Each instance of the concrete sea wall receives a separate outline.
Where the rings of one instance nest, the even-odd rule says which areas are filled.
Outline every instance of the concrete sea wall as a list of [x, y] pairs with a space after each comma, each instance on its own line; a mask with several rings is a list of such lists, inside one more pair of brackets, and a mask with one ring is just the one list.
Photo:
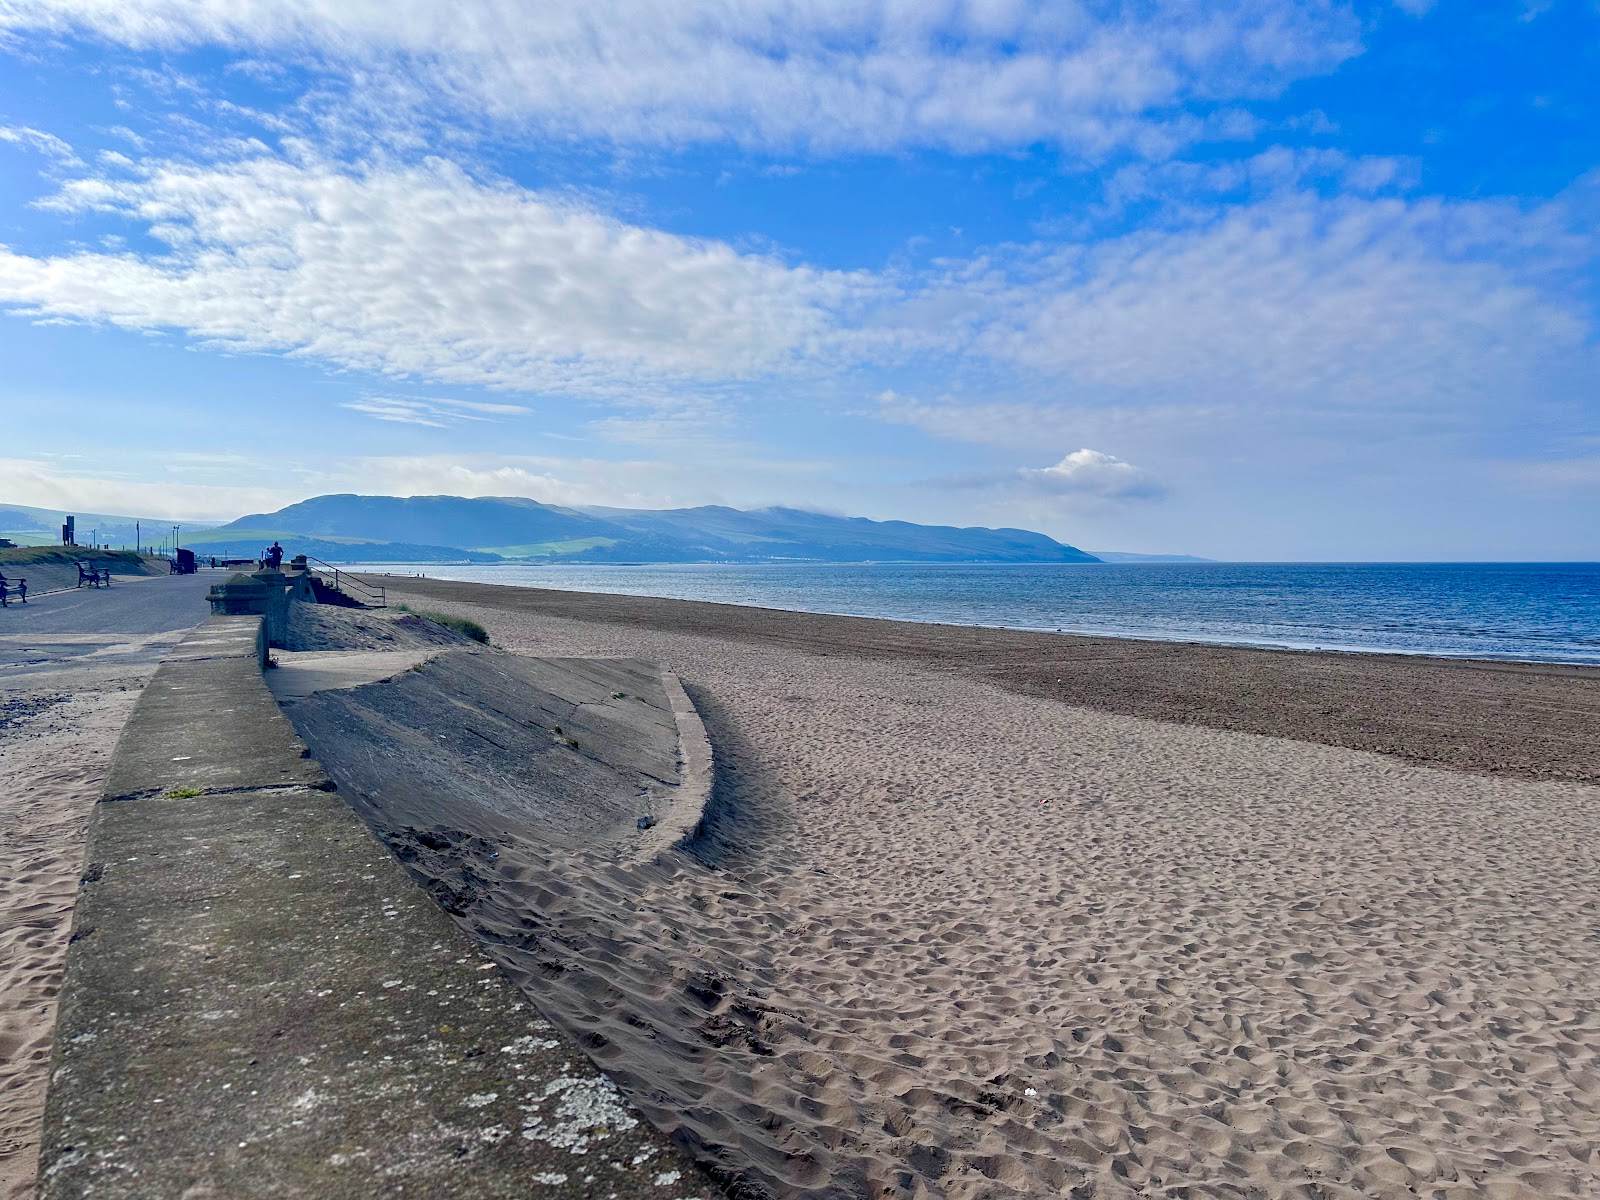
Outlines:
[[679, 1197], [713, 1195], [711, 1186], [500, 973], [410, 879], [337, 794], [278, 709], [262, 679], [263, 633], [260, 616], [219, 616], [201, 624], [156, 673], [122, 735], [92, 826], [62, 999], [41, 1154], [41, 1200], [95, 1197], [208, 1200], [278, 1197]]

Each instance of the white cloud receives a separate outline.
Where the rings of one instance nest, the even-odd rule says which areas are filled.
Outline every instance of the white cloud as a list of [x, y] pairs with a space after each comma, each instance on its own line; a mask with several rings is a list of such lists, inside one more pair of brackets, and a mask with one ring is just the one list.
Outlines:
[[586, 428], [591, 435], [609, 443], [652, 447], [658, 450], [693, 451], [702, 453], [719, 451], [737, 455], [750, 453], [753, 447], [735, 442], [730, 435], [734, 423], [726, 414], [707, 412], [690, 407], [680, 411], [667, 408], [653, 413], [616, 415], [589, 422]]
[[1020, 499], [1043, 499], [1088, 500], [1100, 502], [1126, 502], [1157, 499], [1165, 494], [1165, 489], [1140, 468], [1115, 456], [1088, 447], [1065, 454], [1057, 464], [1042, 468], [1022, 467], [1004, 471], [972, 473], [948, 477], [935, 482], [946, 487], [982, 489]]
[[825, 467], [820, 463], [766, 460], [749, 454], [712, 468], [702, 460], [613, 459], [482, 453], [350, 457], [329, 463], [321, 474], [305, 479], [302, 493], [344, 491], [393, 495], [519, 496], [557, 505], [602, 505], [653, 508], [729, 503], [753, 506], [793, 499], [792, 481], [806, 480]]
[[181, 477], [162, 478], [159, 470], [116, 475], [68, 467], [59, 462], [42, 459], [0, 458], [0, 505], [6, 502], [48, 508], [193, 521], [199, 513], [206, 522], [224, 522], [241, 513], [274, 509], [297, 498], [293, 490], [278, 486], [198, 484]]
[[10, 126], [0, 125], [0, 141], [32, 150], [54, 160], [62, 166], [80, 166], [81, 162], [70, 144], [55, 135], [27, 126]]
[[625, 481], [643, 474], [642, 464], [612, 463], [614, 487], [598, 489], [583, 479], [570, 478], [570, 473], [587, 474], [583, 461], [537, 456], [467, 455], [416, 455], [356, 457], [334, 465], [341, 489], [367, 494], [399, 495], [518, 496], [556, 505], [615, 502], [612, 497], [629, 494]]
[[879, 394], [876, 407], [865, 412], [883, 421], [908, 426], [947, 440], [1015, 449], [1032, 449], [1043, 443], [1070, 443], [1076, 439], [1114, 441], [1134, 435], [1147, 438], [1154, 430], [1174, 436], [1190, 435], [1234, 419], [1239, 414], [1231, 405], [1161, 405], [1110, 407], [1087, 407], [1063, 401], [1054, 404], [1043, 401], [1018, 402], [978, 400], [948, 395], [930, 401], [890, 391]]
[[[959, 378], [970, 397], [923, 401], [891, 394], [880, 403], [883, 418], [960, 440], [1012, 445], [1128, 444], [1129, 431], [1325, 419], [1335, 413], [1384, 413], [1392, 431], [1415, 417], [1509, 418], [1522, 406], [1576, 403], [1599, 367], [1581, 278], [1597, 254], [1578, 214], [1582, 197], [1526, 212], [1509, 205], [1370, 196], [1327, 200], [1290, 188], [1263, 200], [1192, 211], [1180, 222], [1095, 242], [999, 248], [969, 260], [878, 274], [821, 270], [620, 221], [565, 199], [474, 178], [445, 161], [352, 168], [259, 155], [203, 167], [156, 161], [75, 178], [43, 204], [54, 210], [127, 220], [167, 248], [29, 256], [0, 247], [0, 303], [40, 320], [101, 322], [147, 332], [171, 329], [226, 348], [287, 353], [395, 378], [546, 394], [582, 394], [614, 405], [593, 431], [658, 444], [713, 437], [740, 396], [794, 403], [806, 384], [871, 367], [904, 379]], [[384, 389], [349, 406], [378, 420], [436, 426], [515, 414], [517, 406], [399, 396]]]
[[1293, 192], [1315, 184], [1332, 184], [1346, 194], [1367, 195], [1390, 191], [1405, 191], [1415, 186], [1421, 165], [1414, 159], [1380, 156], [1353, 156], [1336, 149], [1275, 146], [1248, 157], [1206, 162], [1175, 160], [1157, 163], [1134, 162], [1117, 169], [1107, 180], [1104, 188], [1108, 213], [1119, 213], [1132, 203], [1151, 200], [1192, 204], [1210, 197], [1238, 194], [1259, 198]]
[[169, 251], [153, 255], [81, 253], [35, 258], [0, 247], [0, 300], [36, 317], [104, 322], [130, 329], [177, 328], [197, 338], [242, 350], [287, 352], [354, 369], [454, 383], [533, 391], [607, 392], [667, 380], [746, 379], [784, 370], [800, 357], [816, 356], [833, 333], [835, 314], [871, 289], [868, 277], [785, 265], [773, 258], [741, 254], [722, 242], [681, 237], [622, 222], [509, 184], [478, 181], [444, 161], [360, 170], [260, 157], [201, 167], [156, 161], [127, 176], [102, 174], [71, 181], [44, 206], [68, 213], [106, 212], [144, 225]]
[[533, 411], [524, 405], [461, 401], [452, 399], [386, 396], [365, 396], [356, 400], [344, 402], [340, 406], [380, 420], [441, 428], [464, 421], [488, 421], [497, 416], [525, 415]]
[[1137, 467], [1112, 455], [1087, 448], [1082, 448], [1064, 456], [1057, 464], [1044, 468], [1019, 468], [1015, 475], [1024, 487], [1037, 492], [1062, 495], [1087, 494], [1103, 499], [1150, 499], [1161, 495], [1163, 489]]
[[[1048, 390], [1052, 399], [1027, 405], [1059, 408], [1082, 420], [1123, 410], [1230, 410], [1242, 416], [1296, 412], [1503, 412], [1583, 390], [1597, 367], [1593, 317], [1580, 291], [1583, 273], [1596, 257], [1595, 243], [1561, 202], [1527, 213], [1505, 204], [1371, 198], [1326, 200], [1291, 191], [1266, 201], [1198, 212], [1190, 223], [1092, 243], [1010, 249], [949, 267], [943, 281], [925, 281], [902, 314], [905, 321], [943, 330], [952, 352], [1009, 366], [1020, 373], [1016, 391]], [[949, 415], [899, 400], [886, 405], [886, 416], [958, 436]]]
[[[1588, 316], [1575, 305], [1544, 295], [1496, 260], [1495, 251], [1519, 251], [1479, 222], [1494, 218], [1493, 209], [1395, 202], [1323, 202], [1295, 195], [1284, 201], [1233, 211], [1193, 231], [1137, 236], [1056, 259], [1063, 287], [1053, 296], [1026, 295], [1022, 321], [986, 332], [992, 352], [1085, 384], [1107, 387], [1302, 396], [1357, 389], [1382, 396], [1474, 392], [1503, 384], [1508, 375], [1535, 370], [1548, 353], [1580, 349], [1589, 335]], [[1507, 232], [1520, 224], [1519, 213], [1503, 212]]]
[[[651, 461], [484, 454], [455, 455], [335, 456], [312, 464], [237, 461], [229, 464], [227, 477], [251, 482], [222, 483], [194, 482], [196, 463], [130, 462], [126, 471], [108, 472], [102, 466], [80, 467], [46, 459], [0, 459], [0, 501], [70, 511], [93, 511], [192, 521], [201, 513], [206, 523], [223, 523], [246, 513], [272, 511], [312, 495], [350, 492], [391, 495], [521, 496], [552, 504], [601, 504], [644, 507], [717, 502], [723, 499], [709, 474], [696, 466]], [[756, 463], [749, 469], [756, 474], [775, 465]]]
[[1359, 51], [1359, 22], [1345, 6], [1325, 0], [1250, 0], [1221, 8], [1170, 0], [1135, 6], [1085, 5], [1046, 0], [754, 0], [742, 3], [657, 3], [650, 0], [558, 0], [522, 5], [487, 0], [93, 0], [8, 0], [0, 6], [0, 33], [95, 36], [141, 50], [220, 46], [244, 57], [286, 55], [319, 63], [383, 95], [524, 124], [556, 134], [631, 143], [728, 141], [755, 146], [882, 149], [912, 144], [972, 148], [1050, 142], [1092, 154], [1128, 144], [1158, 155], [1197, 135], [1227, 131], [1185, 109], [1274, 93], [1296, 78], [1328, 70]]

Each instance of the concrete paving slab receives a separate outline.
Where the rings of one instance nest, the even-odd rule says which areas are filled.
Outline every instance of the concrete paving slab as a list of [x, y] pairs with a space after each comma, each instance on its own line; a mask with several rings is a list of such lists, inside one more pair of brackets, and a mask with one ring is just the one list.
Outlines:
[[252, 616], [214, 616], [193, 628], [165, 662], [203, 661], [217, 659], [254, 659], [259, 667], [266, 661], [266, 651], [261, 634], [261, 622]]
[[276, 786], [330, 787], [322, 768], [312, 759], [264, 685], [254, 657], [206, 659], [183, 658], [181, 644], [176, 659], [167, 661], [150, 681], [120, 738], [105, 788], [108, 800], [185, 791], [224, 792]]
[[678, 799], [660, 814], [656, 824], [644, 833], [634, 853], [642, 861], [667, 851], [695, 834], [703, 822], [714, 784], [714, 759], [711, 744], [702, 719], [676, 675], [662, 670], [661, 680], [677, 732], [679, 749]]
[[334, 794], [303, 789], [100, 805], [69, 960], [41, 1166], [41, 1198], [267, 1198], [615, 1196], [665, 1198], [711, 1194], [692, 1167], [629, 1110], [614, 1089], [464, 938]]

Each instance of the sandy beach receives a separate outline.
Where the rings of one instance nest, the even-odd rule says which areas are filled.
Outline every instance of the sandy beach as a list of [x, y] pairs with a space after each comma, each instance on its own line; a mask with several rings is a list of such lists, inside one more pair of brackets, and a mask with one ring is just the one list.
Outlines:
[[33, 1196], [39, 1132], [62, 970], [83, 861], [85, 832], [120, 732], [150, 674], [187, 628], [205, 613], [203, 579], [119, 577], [112, 590], [75, 592], [32, 600], [28, 610], [9, 609], [0, 631], [0, 840], [0, 1200], [23, 1200]]
[[[633, 866], [609, 854], [508, 840], [461, 876], [478, 899], [457, 914], [537, 1003], [576, 1036], [638, 1106], [741, 1197], [1522, 1197], [1595, 1195], [1600, 1189], [1600, 937], [1599, 671], [1065, 638], [452, 583], [392, 580], [391, 601], [475, 618], [514, 652], [647, 657], [678, 673], [701, 712], [718, 756], [719, 780], [706, 833], [688, 852]], [[159, 646], [155, 638], [138, 659], [10, 679], [0, 753], [7, 780], [0, 988], [0, 1197], [28, 1196], [54, 1002], [87, 813], [111, 743]]]
[[35, 682], [9, 681], [0, 691], [0, 822], [6, 836], [0, 840], [0, 1199], [21, 1200], [32, 1196], [38, 1136], [56, 1008], [73, 905], [82, 868], [85, 831], [116, 739], [151, 668], [75, 670]]
[[[525, 844], [504, 848], [476, 923], [512, 976], [582, 1040], [648, 1116], [698, 1150], [736, 1196], [1585, 1196], [1600, 1190], [1600, 1012], [1596, 1006], [1600, 789], [1574, 780], [1592, 778], [1597, 682], [1584, 671], [1290, 654], [1251, 669], [1246, 652], [1138, 643], [1056, 646], [1091, 697], [1050, 698], [1038, 672], [1062, 669], [1005, 634], [430, 582], [405, 600], [479, 619], [502, 645], [535, 654], [643, 655], [681, 674], [707, 722], [722, 770], [712, 827], [694, 853], [640, 868]], [[1189, 682], [1169, 721], [1128, 714], [1152, 660]], [[1246, 731], [1297, 722], [1318, 741]], [[1544, 757], [1552, 728], [1576, 743]]]

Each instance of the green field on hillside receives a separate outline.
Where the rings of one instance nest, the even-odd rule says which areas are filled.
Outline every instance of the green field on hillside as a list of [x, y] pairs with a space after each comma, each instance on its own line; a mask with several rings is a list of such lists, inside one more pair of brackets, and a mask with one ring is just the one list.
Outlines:
[[[305, 536], [290, 531], [253, 529], [218, 528], [201, 531], [194, 534], [182, 534], [181, 542], [187, 548], [196, 548], [208, 545], [259, 542], [263, 548], [275, 541], [283, 542], [292, 539], [301, 539]], [[377, 544], [371, 539], [325, 535], [317, 535], [316, 540], [344, 545], [364, 545]]]
[[585, 538], [518, 545], [479, 547], [473, 549], [511, 559], [539, 558], [575, 554], [594, 548], [618, 545], [618, 539], [602, 537]]

